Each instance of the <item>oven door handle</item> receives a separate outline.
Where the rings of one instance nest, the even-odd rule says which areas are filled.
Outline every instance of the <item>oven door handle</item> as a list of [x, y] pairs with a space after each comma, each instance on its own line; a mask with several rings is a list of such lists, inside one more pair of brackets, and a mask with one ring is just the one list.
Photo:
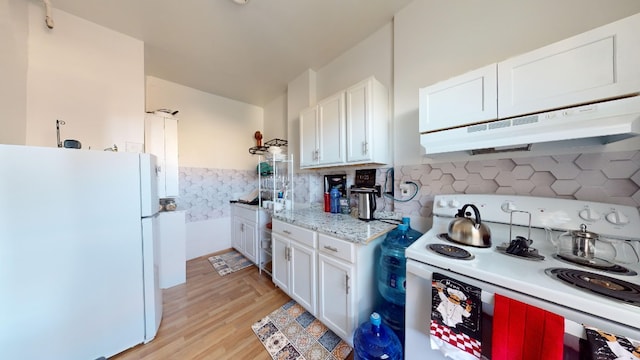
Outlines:
[[[431, 281], [433, 272], [438, 270], [435, 268], [413, 260], [411, 259], [407, 259], [406, 268], [406, 272]], [[571, 320], [564, 318], [565, 328], [565, 333], [581, 338], [586, 339], [586, 333], [582, 324], [580, 324]], [[486, 290], [482, 289], [481, 294], [481, 303], [490, 305], [489, 314], [493, 316], [494, 297], [494, 293]], [[463, 281], [466, 276], [460, 275]], [[444, 272], [449, 272], [445, 270]]]

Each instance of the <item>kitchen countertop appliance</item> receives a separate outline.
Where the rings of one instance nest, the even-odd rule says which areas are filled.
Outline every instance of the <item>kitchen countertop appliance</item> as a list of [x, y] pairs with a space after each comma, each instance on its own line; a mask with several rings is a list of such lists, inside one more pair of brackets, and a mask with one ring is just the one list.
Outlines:
[[[636, 207], [564, 199], [503, 195], [477, 195], [457, 194], [435, 196], [432, 228], [407, 249], [407, 290], [405, 359], [426, 358], [445, 359], [440, 351], [431, 349], [429, 339], [432, 299], [432, 275], [437, 272], [481, 289], [483, 313], [490, 319], [493, 315], [494, 295], [499, 294], [562, 316], [565, 323], [565, 358], [577, 358], [580, 340], [586, 338], [582, 324], [593, 326], [612, 333], [640, 340], [640, 269], [637, 256], [640, 243], [640, 216]], [[491, 229], [492, 246], [486, 247], [463, 245], [446, 239], [448, 227], [462, 204], [474, 204], [482, 214], [482, 222]], [[588, 226], [590, 236], [598, 233], [598, 241], [607, 241], [616, 251], [613, 259], [598, 259], [597, 250], [594, 258], [576, 262], [558, 256], [557, 238], [567, 234], [584, 235], [582, 224]], [[484, 322], [483, 337], [491, 338], [491, 320]], [[486, 347], [482, 354], [492, 354]]]
[[366, 169], [362, 170], [356, 170], [354, 184], [350, 189], [350, 193], [358, 195], [358, 219], [366, 221], [374, 220], [374, 213], [377, 207], [375, 196], [380, 197], [381, 188], [379, 185], [375, 185], [376, 175], [376, 169]]

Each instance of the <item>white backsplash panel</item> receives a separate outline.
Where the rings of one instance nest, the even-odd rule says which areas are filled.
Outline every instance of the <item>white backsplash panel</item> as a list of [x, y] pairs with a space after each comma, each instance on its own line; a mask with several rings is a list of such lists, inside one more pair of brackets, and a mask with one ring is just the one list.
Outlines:
[[[395, 211], [407, 216], [432, 217], [433, 196], [440, 194], [457, 193], [530, 195], [534, 196], [563, 198], [619, 204], [640, 207], [640, 151], [582, 154], [479, 161], [451, 162], [424, 165], [402, 166], [395, 169], [394, 189], [398, 198], [400, 182], [413, 181], [420, 187], [419, 194], [409, 202], [394, 201], [386, 196], [377, 199], [379, 210]], [[229, 200], [255, 189], [257, 182], [256, 171], [224, 169], [180, 168], [180, 197], [177, 201], [178, 208], [186, 211], [187, 222], [201, 221], [230, 216]], [[347, 187], [352, 186], [355, 176], [355, 169], [346, 169], [309, 171], [294, 175], [294, 199], [296, 203], [310, 204], [323, 203], [324, 174], [347, 174]], [[391, 180], [388, 176], [389, 168], [378, 168], [375, 182], [383, 187], [387, 179], [386, 192], [391, 190]], [[350, 200], [351, 207], [357, 206], [357, 198], [352, 196]]]
[[186, 222], [194, 222], [231, 216], [230, 211], [229, 201], [237, 198], [238, 194], [246, 194], [257, 187], [257, 175], [256, 171], [225, 169], [193, 168], [180, 167], [179, 172], [179, 179], [180, 197], [176, 202], [179, 210], [186, 210]]
[[480, 194], [505, 194], [574, 199], [634, 206], [640, 206], [640, 151], [621, 152], [548, 156], [484, 161], [450, 162], [426, 165], [404, 166], [396, 170], [396, 185], [401, 181], [415, 181], [420, 187], [420, 194], [413, 201], [405, 203], [395, 202], [395, 210], [404, 214], [431, 218], [434, 195], [453, 193]]

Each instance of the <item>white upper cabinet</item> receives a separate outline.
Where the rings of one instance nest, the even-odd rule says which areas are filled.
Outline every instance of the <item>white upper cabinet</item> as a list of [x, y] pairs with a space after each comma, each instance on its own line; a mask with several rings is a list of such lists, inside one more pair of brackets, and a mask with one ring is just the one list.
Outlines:
[[154, 114], [146, 114], [145, 119], [145, 152], [153, 154], [157, 156], [158, 176], [158, 196], [161, 198], [174, 198], [179, 196], [179, 191], [178, 144], [178, 119], [169, 115], [165, 116]]
[[318, 103], [318, 110], [317, 119], [318, 129], [318, 164], [323, 165], [342, 163], [345, 159], [345, 124], [344, 93], [338, 93]]
[[640, 87], [640, 14], [638, 14], [507, 60], [498, 64], [499, 112], [500, 118], [520, 115], [624, 96], [633, 93], [637, 93]]
[[317, 164], [318, 153], [317, 136], [317, 107], [311, 107], [301, 111], [299, 120], [300, 124], [299, 128], [300, 130], [300, 167], [311, 167]]
[[345, 159], [345, 131], [344, 92], [341, 92], [323, 100], [313, 107], [303, 110], [300, 115], [300, 167], [313, 167], [324, 166], [343, 163]]
[[484, 122], [596, 102], [608, 99], [619, 98], [640, 93], [640, 14], [632, 16], [535, 50], [455, 77], [423, 88], [419, 89], [419, 130], [421, 134]]
[[346, 97], [347, 151], [347, 163], [353, 164], [358, 163], [389, 163], [391, 155], [389, 148], [389, 99], [387, 89], [374, 78], [370, 78], [345, 90]]
[[389, 145], [389, 99], [387, 89], [380, 83], [372, 77], [318, 102], [316, 106], [302, 110], [300, 114], [300, 168], [312, 168], [371, 163], [385, 164], [390, 162], [391, 156]]
[[455, 127], [480, 122], [496, 119], [498, 115], [497, 106], [497, 67], [495, 63], [482, 68], [474, 70], [424, 88], [419, 89], [419, 129], [421, 133]]

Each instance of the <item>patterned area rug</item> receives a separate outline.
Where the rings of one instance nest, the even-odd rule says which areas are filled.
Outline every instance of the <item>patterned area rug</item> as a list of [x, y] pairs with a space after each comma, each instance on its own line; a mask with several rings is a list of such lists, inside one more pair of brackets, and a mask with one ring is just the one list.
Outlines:
[[273, 359], [282, 360], [344, 360], [352, 350], [350, 346], [307, 311], [293, 300], [292, 300], [252, 325], [252, 329]]
[[253, 263], [238, 252], [234, 250], [220, 255], [216, 255], [208, 258], [209, 261], [220, 276], [223, 276], [237, 271], [253, 265]]

